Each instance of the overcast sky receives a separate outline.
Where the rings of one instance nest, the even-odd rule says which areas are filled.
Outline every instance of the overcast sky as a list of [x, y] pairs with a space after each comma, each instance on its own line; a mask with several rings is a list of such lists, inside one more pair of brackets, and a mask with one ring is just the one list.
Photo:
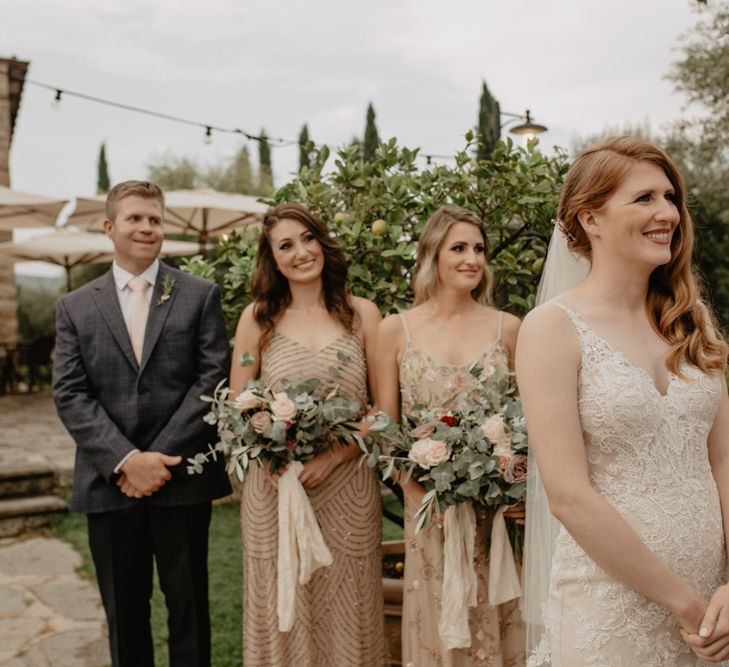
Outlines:
[[[463, 134], [475, 124], [481, 83], [484, 78], [504, 110], [518, 112], [530, 107], [535, 120], [548, 126], [542, 145], [570, 145], [576, 135], [599, 132], [607, 126], [648, 122], [655, 130], [684, 114], [684, 100], [664, 77], [678, 54], [679, 36], [695, 24], [694, 0], [610, 0], [369, 0], [365, 3], [342, 0], [197, 1], [183, 0], [4, 0], [0, 33], [3, 55], [30, 61], [28, 78], [56, 86], [217, 125], [294, 139], [307, 121], [312, 139], [336, 147], [363, 133], [367, 102], [374, 103], [380, 135], [431, 153], [450, 154], [464, 145]], [[146, 177], [146, 163], [153, 154], [171, 151], [211, 163], [235, 153], [241, 142], [233, 135], [215, 135], [211, 146], [204, 145], [202, 130], [65, 97], [58, 112], [51, 108], [53, 93], [29, 84], [25, 88], [11, 152], [11, 180], [15, 189], [66, 197], [95, 193], [98, 145], [105, 140], [112, 181]], [[296, 146], [273, 150], [274, 177], [280, 185], [297, 166]]]

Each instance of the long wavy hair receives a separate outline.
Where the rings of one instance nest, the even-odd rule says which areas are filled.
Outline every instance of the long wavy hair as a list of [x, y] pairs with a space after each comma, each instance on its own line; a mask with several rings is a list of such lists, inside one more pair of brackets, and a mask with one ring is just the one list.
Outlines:
[[[417, 259], [413, 274], [414, 305], [418, 305], [428, 300], [436, 291], [438, 284], [438, 276], [437, 259], [448, 231], [457, 223], [466, 223], [475, 226], [481, 234], [485, 248], [485, 257], [488, 262], [489, 250], [489, 244], [484, 226], [479, 217], [469, 210], [459, 207], [442, 207], [432, 214], [428, 220], [419, 238], [417, 249]], [[471, 293], [473, 298], [479, 303], [486, 305], [491, 303], [492, 276], [487, 262], [481, 280]]]
[[653, 163], [663, 171], [675, 190], [675, 202], [681, 218], [671, 240], [671, 259], [667, 264], [657, 267], [650, 275], [646, 307], [652, 327], [672, 345], [667, 362], [668, 369], [678, 374], [680, 362], [684, 359], [705, 372], [726, 370], [728, 346], [723, 339], [711, 310], [701, 299], [698, 283], [692, 270], [692, 257], [694, 241], [694, 226], [685, 201], [685, 184], [674, 163], [664, 151], [643, 140], [631, 137], [609, 138], [597, 146], [586, 149], [573, 164], [567, 174], [561, 193], [558, 211], [559, 223], [568, 239], [569, 247], [577, 253], [591, 259], [591, 248], [589, 239], [577, 218], [579, 212], [587, 209], [600, 210], [619, 186], [632, 166], [641, 160]]
[[277, 321], [291, 302], [291, 293], [288, 281], [277, 268], [270, 239], [271, 231], [280, 220], [294, 220], [299, 222], [309, 230], [323, 250], [324, 264], [322, 272], [323, 297], [328, 312], [343, 325], [346, 331], [353, 332], [355, 324], [355, 313], [346, 289], [348, 263], [340, 247], [330, 236], [327, 228], [323, 222], [300, 204], [293, 202], [288, 202], [269, 209], [264, 216], [258, 245], [256, 267], [252, 277], [252, 297], [255, 303], [254, 318], [262, 329], [261, 350], [267, 345], [272, 335]]

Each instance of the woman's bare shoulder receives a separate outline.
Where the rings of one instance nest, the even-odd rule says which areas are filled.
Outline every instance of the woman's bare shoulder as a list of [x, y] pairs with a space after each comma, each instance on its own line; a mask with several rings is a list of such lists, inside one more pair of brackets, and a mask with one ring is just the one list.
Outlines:
[[578, 350], [579, 344], [576, 331], [567, 312], [554, 301], [549, 301], [535, 308], [528, 313], [521, 324], [518, 335], [519, 345], [522, 350], [525, 346], [534, 347], [546, 352], [552, 353], [560, 351], [567, 352]]

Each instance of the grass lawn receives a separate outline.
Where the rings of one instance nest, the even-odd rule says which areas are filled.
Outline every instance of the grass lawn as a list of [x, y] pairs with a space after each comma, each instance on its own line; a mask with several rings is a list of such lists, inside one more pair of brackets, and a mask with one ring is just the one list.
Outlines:
[[[241, 651], [242, 629], [242, 560], [238, 502], [229, 502], [214, 506], [210, 531], [209, 558], [209, 589], [212, 632], [212, 664], [216, 667], [240, 667], [242, 663]], [[91, 579], [95, 577], [94, 566], [89, 553], [85, 515], [71, 514], [59, 521], [54, 528], [55, 535], [68, 541], [83, 555], [82, 569]], [[160, 667], [168, 664], [166, 613], [163, 597], [156, 576], [152, 604], [152, 625], [155, 649], [155, 664]], [[383, 518], [383, 540], [402, 539], [402, 528]], [[399, 502], [393, 495], [383, 497], [386, 504], [393, 512], [401, 513]]]

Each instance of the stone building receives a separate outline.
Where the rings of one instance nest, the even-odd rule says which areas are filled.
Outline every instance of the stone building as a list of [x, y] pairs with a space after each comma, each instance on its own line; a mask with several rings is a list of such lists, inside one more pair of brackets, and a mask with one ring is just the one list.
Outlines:
[[[13, 59], [0, 59], [0, 185], [10, 186], [9, 157], [15, 123], [19, 109], [28, 63]], [[0, 259], [0, 343], [14, 345], [18, 338], [16, 290], [12, 263], [3, 263]], [[0, 232], [0, 242], [12, 240], [12, 232]]]

